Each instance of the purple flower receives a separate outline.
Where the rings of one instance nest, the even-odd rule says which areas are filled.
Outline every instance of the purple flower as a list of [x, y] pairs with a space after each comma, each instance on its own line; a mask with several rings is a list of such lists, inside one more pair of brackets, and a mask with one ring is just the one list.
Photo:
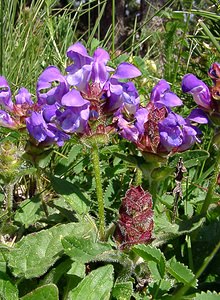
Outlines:
[[167, 107], [173, 107], [182, 105], [182, 102], [178, 96], [170, 90], [170, 86], [166, 80], [162, 79], [157, 84], [152, 90], [150, 98], [153, 103], [159, 107], [164, 106], [164, 105]]
[[68, 108], [63, 112], [57, 112], [57, 119], [63, 131], [67, 133], [72, 133], [76, 132], [79, 133], [83, 133], [86, 131], [88, 124], [89, 114], [90, 116], [89, 106], [85, 106], [84, 108]]
[[65, 140], [69, 139], [69, 136], [64, 132], [59, 129], [58, 129], [56, 125], [52, 123], [47, 123], [44, 118], [42, 114], [43, 113], [36, 112], [32, 112], [31, 116], [27, 118], [26, 119], [26, 123], [27, 129], [30, 135], [39, 143], [46, 145], [57, 143], [58, 146], [62, 146]]
[[0, 126], [6, 127], [9, 128], [16, 128], [16, 124], [15, 122], [8, 113], [2, 110], [0, 110]]
[[86, 100], [81, 96], [80, 92], [74, 89], [71, 90], [71, 91], [64, 95], [62, 99], [61, 98], [61, 103], [63, 106], [62, 111], [57, 111], [57, 119], [62, 129], [66, 132], [71, 133], [75, 132], [82, 133], [87, 127], [88, 121], [90, 114], [90, 101]]
[[216, 81], [220, 80], [220, 64], [216, 62], [212, 64], [208, 72], [209, 76], [213, 81], [215, 84], [216, 82]]
[[117, 118], [117, 125], [119, 133], [122, 137], [130, 141], [135, 142], [138, 140], [139, 132], [137, 128], [133, 123], [128, 121], [121, 115], [120, 114]]
[[38, 103], [41, 105], [45, 104], [49, 104], [51, 105], [55, 103], [56, 102], [60, 103], [61, 99], [69, 90], [69, 88], [67, 82], [65, 78], [56, 67], [52, 66], [48, 66], [42, 73], [39, 77], [37, 84], [37, 91]]
[[195, 75], [191, 74], [188, 74], [184, 76], [182, 82], [182, 89], [184, 93], [188, 93], [192, 95], [193, 95], [194, 101], [201, 107], [207, 110], [210, 110], [211, 108], [211, 97], [209, 89], [204, 82], [198, 79]]
[[52, 131], [48, 129], [48, 125], [45, 121], [41, 113], [36, 112], [32, 112], [31, 116], [26, 119], [27, 130], [34, 139], [40, 143], [44, 141], [48, 138], [46, 137], [53, 138], [55, 137], [55, 135]]
[[209, 121], [207, 114], [201, 109], [200, 108], [197, 108], [193, 109], [187, 119], [194, 122], [201, 124], [207, 124]]
[[5, 109], [10, 111], [13, 110], [13, 103], [11, 99], [11, 91], [7, 81], [6, 80], [3, 76], [0, 76], [0, 105], [2, 105]]
[[118, 108], [120, 113], [123, 112], [130, 115], [134, 115], [139, 106], [140, 100], [138, 93], [133, 82], [129, 82], [125, 83], [118, 83], [119, 86], [120, 84], [121, 90], [120, 94], [116, 94], [112, 93], [110, 95], [105, 102], [104, 109], [104, 111], [109, 112], [107, 113], [112, 112], [117, 110]]
[[99, 94], [106, 82], [109, 77], [109, 72], [114, 70], [106, 65], [110, 58], [108, 53], [103, 49], [99, 48], [94, 52], [93, 57], [89, 56], [86, 49], [82, 44], [78, 42], [68, 48], [67, 55], [74, 63], [66, 68], [66, 71], [70, 74], [66, 77], [69, 84], [74, 86], [80, 91], [88, 95], [90, 91], [89, 87], [90, 81], [98, 86], [97, 93]]
[[18, 92], [16, 96], [15, 97], [15, 104], [18, 105], [23, 105], [23, 104], [31, 106], [34, 102], [32, 101], [30, 92], [25, 88], [23, 87], [21, 87]]
[[198, 136], [197, 138], [198, 131], [189, 123], [190, 122], [179, 115], [173, 112], [170, 112], [167, 117], [163, 120], [159, 122], [160, 144], [165, 148], [167, 152], [176, 151], [183, 151], [189, 149], [194, 143], [199, 141]]

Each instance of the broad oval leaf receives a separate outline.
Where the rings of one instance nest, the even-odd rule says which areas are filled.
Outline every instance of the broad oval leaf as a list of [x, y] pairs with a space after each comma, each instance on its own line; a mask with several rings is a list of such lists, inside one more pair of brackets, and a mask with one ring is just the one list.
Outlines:
[[42, 286], [41, 286], [38, 288], [37, 288], [31, 292], [19, 299], [22, 300], [59, 300], [59, 294], [57, 286], [54, 284], [50, 284]]
[[16, 286], [10, 281], [6, 274], [0, 272], [0, 299], [3, 300], [18, 300], [18, 290]]
[[76, 288], [69, 292], [68, 299], [69, 300], [98, 300], [96, 299], [102, 300], [106, 300], [110, 298], [110, 293], [113, 286], [113, 267], [112, 265], [108, 265], [99, 268], [93, 271], [88, 275], [78, 284]]
[[92, 223], [86, 222], [81, 222], [79, 223], [70, 223], [62, 225], [55, 226], [49, 229], [45, 230], [32, 234], [27, 235], [20, 240], [10, 252], [8, 258], [8, 264], [12, 271], [13, 275], [20, 277], [31, 278], [40, 276], [46, 272], [60, 257], [63, 253], [63, 249], [61, 241], [62, 238], [69, 235], [73, 235], [77, 237], [86, 237], [91, 236], [95, 237], [95, 231]]
[[95, 242], [90, 239], [81, 238], [72, 236], [68, 237], [68, 236], [64, 238], [63, 237], [62, 242], [65, 253], [70, 256], [72, 260], [83, 263], [86, 263], [95, 259], [97, 255], [99, 255], [107, 251], [111, 250], [111, 246], [109, 244], [105, 243]]

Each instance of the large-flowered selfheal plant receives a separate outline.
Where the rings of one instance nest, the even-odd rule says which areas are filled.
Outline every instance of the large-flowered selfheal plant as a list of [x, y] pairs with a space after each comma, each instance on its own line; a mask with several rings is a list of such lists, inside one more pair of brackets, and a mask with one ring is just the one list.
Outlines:
[[[90, 57], [87, 50], [81, 43], [77, 42], [67, 50], [67, 57], [71, 60], [71, 64], [66, 68], [67, 75], [63, 75], [57, 67], [53, 66], [47, 67], [38, 78], [36, 89], [36, 102], [34, 103], [29, 92], [25, 88], [21, 88], [15, 97], [15, 102], [12, 101], [10, 88], [5, 78], [0, 76], [0, 105], [4, 108], [0, 112], [0, 125], [17, 129], [25, 126], [30, 136], [29, 150], [36, 168], [38, 150], [42, 152], [45, 146], [56, 145], [61, 146], [74, 135], [91, 148], [91, 159], [93, 164], [95, 177], [98, 207], [100, 239], [105, 240], [105, 226], [104, 207], [98, 149], [100, 144], [108, 143], [110, 133], [115, 133], [132, 142], [145, 158], [151, 155], [166, 157], [176, 152], [182, 152], [192, 147], [199, 139], [200, 130], [191, 122], [202, 123], [207, 122], [207, 118], [199, 111], [194, 111], [186, 118], [174, 112], [173, 108], [182, 105], [182, 101], [176, 94], [172, 92], [169, 84], [165, 79], [160, 80], [152, 90], [149, 103], [144, 107], [140, 104], [139, 94], [132, 79], [141, 75], [140, 71], [132, 64], [125, 62], [120, 63], [115, 69], [109, 66], [110, 57], [107, 51], [98, 47]], [[142, 210], [136, 214], [133, 210], [129, 213], [128, 201], [124, 199], [120, 213], [120, 217], [117, 237], [122, 248], [137, 243], [150, 241], [153, 226], [150, 194], [145, 194], [140, 187], [136, 190], [143, 201], [138, 207]], [[204, 84], [199, 81], [200, 87], [196, 89], [192, 86], [188, 87], [186, 91], [196, 94], [197, 103], [201, 104], [210, 95]], [[140, 219], [147, 224], [144, 228], [140, 229], [138, 223]], [[126, 195], [125, 199], [133, 195], [134, 187]], [[210, 104], [208, 100], [203, 106], [208, 109]], [[149, 219], [144, 217], [145, 213], [149, 214]], [[122, 237], [124, 231], [128, 231], [126, 235]], [[215, 73], [211, 71], [213, 78]]]

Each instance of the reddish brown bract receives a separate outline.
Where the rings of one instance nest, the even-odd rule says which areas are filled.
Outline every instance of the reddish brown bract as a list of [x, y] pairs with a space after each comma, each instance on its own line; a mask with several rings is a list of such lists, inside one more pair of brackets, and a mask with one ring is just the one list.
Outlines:
[[153, 219], [152, 198], [149, 192], [143, 190], [141, 186], [136, 187], [132, 187], [127, 191], [125, 196], [122, 201], [122, 204], [119, 211], [120, 216], [117, 225], [114, 236], [116, 241], [119, 243], [119, 248], [122, 249], [128, 248], [129, 246], [142, 243], [149, 243], [152, 241]]

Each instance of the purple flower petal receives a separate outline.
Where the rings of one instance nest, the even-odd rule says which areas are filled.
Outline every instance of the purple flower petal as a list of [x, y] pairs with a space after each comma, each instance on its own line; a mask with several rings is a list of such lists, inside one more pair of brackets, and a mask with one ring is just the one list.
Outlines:
[[118, 120], [117, 124], [119, 131], [120, 135], [124, 138], [130, 141], [135, 142], [138, 140], [139, 132], [138, 130], [132, 123], [125, 120], [121, 114], [119, 117], [118, 115]]
[[11, 91], [7, 81], [3, 76], [0, 76], [0, 104], [6, 109], [10, 111], [13, 110], [13, 103], [11, 99]]
[[[52, 66], [49, 66], [43, 71], [38, 80], [37, 85], [37, 89], [38, 103], [41, 105], [46, 103], [51, 105], [55, 103], [56, 102], [60, 103], [60, 101], [63, 95], [67, 93], [69, 89], [68, 84], [65, 78], [56, 67]], [[53, 85], [56, 84], [55, 88]]]
[[191, 74], [188, 74], [184, 76], [182, 82], [182, 88], [183, 92], [193, 95], [194, 101], [200, 106], [208, 110], [212, 109], [211, 108], [211, 97], [209, 89], [203, 81], [198, 79], [195, 75]]
[[86, 100], [81, 96], [80, 92], [74, 89], [71, 90], [71, 91], [64, 95], [61, 101], [61, 104], [68, 107], [78, 107], [89, 106], [90, 104], [90, 102]]
[[173, 107], [182, 105], [182, 102], [180, 98], [174, 93], [170, 90], [170, 86], [166, 80], [163, 79], [159, 81], [152, 90], [150, 98], [151, 100], [154, 104], [158, 104], [158, 103], [166, 106], [167, 107]]
[[108, 53], [108, 52], [101, 48], [97, 48], [95, 51], [93, 56], [94, 60], [94, 61], [101, 62], [105, 64], [107, 63], [110, 58], [109, 54]]
[[21, 88], [20, 88], [16, 96], [15, 97], [16, 102], [15, 100], [16, 105], [20, 105], [24, 104], [33, 105], [34, 102], [32, 101], [30, 92], [25, 88], [23, 87]]
[[188, 119], [197, 123], [202, 124], [207, 124], [209, 121], [207, 114], [201, 109], [197, 108], [195, 109], [193, 109], [188, 117]]
[[26, 118], [26, 123], [27, 129], [29, 133], [36, 141], [40, 142], [45, 141], [47, 137], [53, 138], [54, 137], [54, 133], [49, 130], [48, 131], [47, 125], [43, 117], [40, 113], [36, 112], [32, 112], [31, 116], [28, 118]]
[[148, 116], [149, 112], [146, 108], [140, 108], [140, 110], [139, 108], [135, 114], [136, 121], [135, 124], [136, 127], [140, 133], [141, 134], [143, 134], [145, 130], [144, 127], [144, 122], [145, 124], [148, 120]]
[[9, 128], [16, 128], [16, 124], [15, 122], [8, 113], [2, 110], [0, 110], [0, 126], [6, 127]]
[[125, 62], [123, 63], [121, 63], [117, 68], [113, 77], [117, 79], [128, 79], [137, 77], [141, 75], [141, 73], [136, 67], [129, 63]]

